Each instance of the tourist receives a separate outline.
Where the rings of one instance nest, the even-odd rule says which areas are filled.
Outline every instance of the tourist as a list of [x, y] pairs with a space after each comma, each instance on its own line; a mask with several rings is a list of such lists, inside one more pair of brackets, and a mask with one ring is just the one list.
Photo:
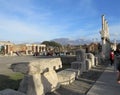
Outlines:
[[120, 85], [120, 63], [118, 63], [117, 66], [117, 81]]
[[115, 55], [118, 56], [120, 55], [120, 49], [118, 47], [115, 52]]
[[112, 66], [114, 62], [114, 50], [111, 50], [110, 55], [110, 65]]

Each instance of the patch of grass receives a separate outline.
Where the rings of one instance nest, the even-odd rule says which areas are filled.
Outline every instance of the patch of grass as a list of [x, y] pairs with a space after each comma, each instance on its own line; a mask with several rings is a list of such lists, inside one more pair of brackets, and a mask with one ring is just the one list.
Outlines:
[[20, 82], [23, 77], [23, 74], [19, 73], [13, 73], [15, 74], [7, 75], [0, 75], [0, 90], [2, 90], [8, 88], [16, 90], [18, 89], [19, 85]]
[[17, 73], [9, 75], [9, 78], [13, 80], [18, 80], [23, 78], [24, 76], [24, 75], [20, 73]]

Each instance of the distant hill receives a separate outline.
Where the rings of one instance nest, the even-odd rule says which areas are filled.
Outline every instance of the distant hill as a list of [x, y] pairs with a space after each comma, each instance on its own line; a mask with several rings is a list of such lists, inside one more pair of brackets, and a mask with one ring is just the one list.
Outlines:
[[[116, 40], [116, 42], [116, 43], [120, 43], [120, 40]], [[115, 42], [114, 40], [113, 40], [110, 41], [113, 43]]]
[[91, 40], [82, 39], [78, 39], [72, 40], [68, 38], [57, 38], [59, 39], [54, 39], [50, 41], [54, 41], [63, 45], [68, 45], [66, 44], [75, 45], [79, 45], [88, 44], [92, 42]]

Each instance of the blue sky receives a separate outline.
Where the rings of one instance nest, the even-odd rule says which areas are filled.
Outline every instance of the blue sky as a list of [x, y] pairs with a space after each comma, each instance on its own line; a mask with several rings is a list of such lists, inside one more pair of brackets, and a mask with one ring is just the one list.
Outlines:
[[0, 40], [2, 40], [14, 42], [40, 42], [57, 38], [64, 38], [77, 39], [81, 38], [88, 39], [96, 39], [100, 40], [100, 36], [99, 32], [101, 29], [101, 15], [104, 14], [109, 24], [110, 39], [116, 39], [120, 40], [120, 10], [119, 3], [120, 5], [120, 0], [0, 0]]

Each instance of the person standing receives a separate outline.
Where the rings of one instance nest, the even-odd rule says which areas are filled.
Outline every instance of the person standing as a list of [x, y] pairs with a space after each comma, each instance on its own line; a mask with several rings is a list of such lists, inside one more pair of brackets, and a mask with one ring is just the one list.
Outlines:
[[118, 63], [117, 66], [117, 81], [120, 85], [120, 63]]
[[110, 65], [112, 66], [114, 62], [114, 50], [111, 50], [110, 55]]

